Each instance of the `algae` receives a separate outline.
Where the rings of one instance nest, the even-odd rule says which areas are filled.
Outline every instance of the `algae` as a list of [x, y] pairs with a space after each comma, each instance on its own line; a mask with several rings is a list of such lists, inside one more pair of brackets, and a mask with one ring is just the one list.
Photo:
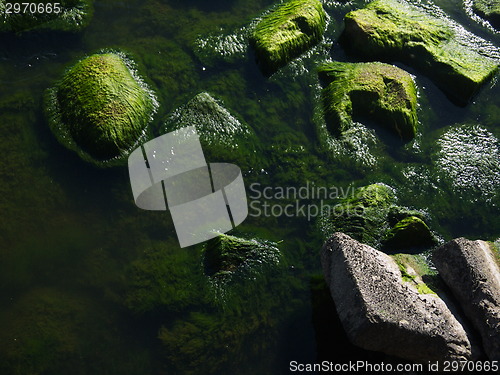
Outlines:
[[500, 1], [496, 0], [472, 0], [472, 9], [481, 17], [489, 21], [493, 27], [500, 30]]
[[265, 16], [255, 27], [250, 37], [250, 42], [255, 50], [257, 59], [262, 71], [266, 74], [270, 74], [274, 72], [285, 65], [293, 59], [299, 56], [312, 46], [321, 40], [326, 24], [326, 15], [321, 3], [317, 0], [288, 0], [278, 6]]
[[432, 294], [437, 295], [436, 291], [440, 290], [434, 282], [438, 273], [432, 270], [429, 266], [424, 256], [399, 253], [391, 256], [398, 266], [401, 273], [402, 281], [409, 284], [421, 294]]
[[380, 63], [353, 63], [331, 62], [321, 66], [318, 70], [319, 76], [326, 86], [322, 92], [325, 117], [332, 131], [337, 135], [344, 132], [352, 126], [353, 118], [368, 117], [373, 118], [382, 125], [391, 129], [403, 140], [410, 140], [415, 136], [418, 123], [417, 114], [417, 94], [415, 84], [410, 74], [401, 69], [391, 65]]
[[[0, 3], [0, 12], [3, 16], [0, 22], [0, 31], [9, 31], [19, 33], [34, 30], [45, 30], [69, 32], [79, 32], [89, 24], [93, 14], [93, 0], [61, 0], [57, 2], [46, 0], [38, 0], [25, 4], [35, 4], [37, 7], [43, 3], [44, 12], [31, 12], [32, 6], [28, 5], [28, 11], [24, 11], [24, 3], [14, 0], [2, 0]], [[17, 4], [21, 4], [21, 11], [16, 13], [13, 8], [8, 7], [12, 13], [7, 13], [7, 4]], [[59, 4], [60, 12], [55, 11], [54, 3]]]
[[377, 0], [368, 4], [365, 8], [348, 13], [345, 17], [345, 30], [342, 36], [343, 43], [348, 50], [365, 58], [378, 59], [385, 61], [398, 60], [418, 69], [428, 76], [453, 100], [461, 105], [466, 105], [476, 93], [498, 70], [498, 61], [489, 57], [469, 44], [469, 37], [463, 28], [447, 18], [438, 18], [401, 0]]
[[436, 244], [437, 242], [426, 223], [421, 218], [414, 216], [409, 216], [396, 223], [392, 229], [388, 232], [383, 241], [384, 243], [384, 247], [394, 249], [416, 247], [428, 247]]
[[65, 73], [60, 81], [52, 88], [47, 91], [45, 106], [50, 128], [61, 143], [68, 148], [77, 152], [79, 156], [100, 166], [107, 166], [110, 159], [123, 160], [145, 135], [145, 129], [150, 122], [157, 108], [155, 96], [136, 74], [134, 64], [124, 55], [117, 52], [106, 52], [89, 56], [78, 62]]

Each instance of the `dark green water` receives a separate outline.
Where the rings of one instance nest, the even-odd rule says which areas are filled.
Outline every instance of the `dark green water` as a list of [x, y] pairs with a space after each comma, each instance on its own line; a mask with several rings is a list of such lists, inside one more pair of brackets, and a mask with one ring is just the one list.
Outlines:
[[[211, 303], [211, 289], [201, 270], [200, 247], [179, 249], [169, 213], [141, 211], [133, 203], [126, 166], [100, 170], [86, 163], [57, 143], [45, 122], [42, 109], [42, 94], [75, 60], [104, 48], [125, 49], [135, 57], [141, 73], [158, 95], [161, 107], [152, 130], [159, 134], [164, 116], [203, 90], [222, 100], [226, 108], [254, 129], [262, 143], [263, 151], [260, 162], [244, 166], [246, 189], [253, 183], [274, 187], [303, 186], [308, 182], [321, 186], [360, 186], [380, 181], [395, 187], [400, 204], [429, 211], [432, 229], [444, 240], [460, 236], [493, 240], [500, 236], [499, 207], [500, 88], [496, 79], [486, 85], [466, 108], [455, 107], [427, 78], [413, 71], [420, 91], [420, 130], [416, 141], [404, 145], [376, 126], [361, 126], [347, 144], [326, 141], [323, 137], [315, 65], [329, 59], [350, 60], [335, 41], [342, 30], [342, 16], [365, 2], [340, 3], [323, 1], [330, 18], [324, 43], [270, 78], [262, 77], [252, 55], [234, 41], [244, 41], [244, 33], [251, 21], [272, 5], [272, 1], [219, 0], [147, 1], [95, 1], [95, 16], [89, 27], [77, 36], [36, 33], [19, 36], [0, 34], [0, 153], [0, 370], [1, 374], [217, 374], [287, 374], [289, 360], [312, 362], [321, 359], [344, 363], [349, 356], [355, 359], [381, 359], [349, 347], [334, 317], [312, 306], [311, 277], [320, 273], [319, 250], [323, 241], [313, 219], [278, 217], [250, 217], [237, 230], [278, 242], [287, 262], [282, 273], [265, 282], [246, 283], [246, 290], [224, 302]], [[492, 43], [491, 55], [499, 57], [500, 34], [471, 19], [460, 1], [435, 1], [438, 5], [470, 31]], [[225, 59], [210, 55], [222, 37], [234, 34], [233, 42], [221, 46]], [[326, 341], [315, 334], [312, 316], [333, 335]]]

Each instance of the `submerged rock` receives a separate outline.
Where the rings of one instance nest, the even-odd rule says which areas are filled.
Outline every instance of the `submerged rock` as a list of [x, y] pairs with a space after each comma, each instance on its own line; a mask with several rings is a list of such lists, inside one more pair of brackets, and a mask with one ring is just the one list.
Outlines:
[[472, 7], [473, 11], [483, 18], [489, 21], [496, 29], [500, 29], [500, 0], [473, 0]]
[[434, 252], [433, 259], [438, 271], [461, 305], [464, 312], [481, 334], [484, 348], [490, 360], [495, 361], [500, 360], [500, 273], [499, 262], [500, 256], [492, 244], [482, 241], [473, 241], [462, 238], [458, 238], [443, 245]]
[[425, 291], [419, 291], [411, 284], [403, 280], [403, 276], [396, 262], [389, 256], [357, 241], [342, 233], [336, 233], [323, 246], [321, 258], [325, 279], [328, 285], [342, 324], [351, 342], [365, 349], [377, 351], [409, 360], [421, 362], [426, 361], [466, 360], [471, 358], [471, 345], [463, 328], [440, 298]]
[[389, 128], [399, 135], [403, 140], [411, 140], [415, 135], [418, 123], [417, 114], [417, 96], [415, 84], [410, 74], [401, 69], [391, 65], [376, 62], [372, 63], [354, 63], [332, 62], [319, 67], [319, 76], [326, 86], [322, 91], [325, 117], [327, 122], [336, 134], [342, 133], [351, 127], [354, 118], [372, 118], [384, 126]]
[[207, 242], [204, 251], [204, 264], [206, 274], [212, 278], [226, 281], [236, 276], [262, 271], [262, 267], [276, 267], [280, 264], [281, 254], [279, 250], [274, 243], [259, 241], [255, 239], [246, 239], [225, 234], [222, 234]]
[[281, 4], [258, 23], [250, 37], [250, 42], [255, 50], [257, 59], [262, 71], [266, 74], [271, 74], [286, 64], [306, 51], [312, 46], [320, 41], [324, 32], [326, 24], [326, 14], [320, 1], [316, 0], [289, 0]]
[[343, 232], [362, 242], [374, 246], [378, 244], [381, 238], [388, 228], [386, 221], [390, 208], [396, 201], [396, 197], [392, 188], [384, 184], [374, 184], [356, 189], [350, 197], [342, 199], [334, 208], [334, 212], [326, 212], [323, 218], [326, 222], [322, 224], [324, 234], [327, 239], [335, 232]]
[[345, 17], [345, 29], [342, 39], [346, 48], [357, 54], [369, 59], [399, 60], [422, 71], [434, 80], [439, 87], [452, 99], [460, 104], [465, 105], [482, 85], [495, 74], [498, 67], [498, 62], [481, 54], [473, 47], [467, 44], [467, 37], [462, 35], [459, 31], [459, 26], [446, 19], [436, 17], [401, 0], [377, 0], [368, 4], [365, 8], [348, 13]]
[[[41, 29], [45, 30], [75, 32], [79, 31], [87, 26], [92, 18], [93, 12], [92, 0], [61, 0], [58, 2], [40, 1], [27, 3], [9, 0], [0, 2], [0, 13], [3, 17], [0, 21], [0, 31], [22, 32]], [[20, 11], [16, 11], [15, 4], [21, 5]], [[26, 11], [24, 10], [25, 4], [28, 4]], [[10, 13], [6, 12], [10, 9]]]
[[247, 168], [255, 163], [259, 155], [259, 141], [253, 129], [233, 116], [219, 101], [213, 98], [210, 94], [204, 92], [197, 95], [186, 104], [177, 109], [167, 118], [165, 129], [167, 133], [188, 126], [195, 126], [204, 150], [209, 155], [207, 158], [214, 161], [237, 162], [241, 168]]
[[62, 144], [75, 151], [84, 159], [102, 165], [105, 160], [124, 158], [131, 149], [138, 143], [145, 133], [145, 129], [152, 119], [157, 107], [155, 96], [136, 75], [133, 63], [120, 53], [109, 52], [90, 56], [80, 61], [68, 70], [54, 88], [49, 89], [46, 101], [46, 109], [51, 129]]

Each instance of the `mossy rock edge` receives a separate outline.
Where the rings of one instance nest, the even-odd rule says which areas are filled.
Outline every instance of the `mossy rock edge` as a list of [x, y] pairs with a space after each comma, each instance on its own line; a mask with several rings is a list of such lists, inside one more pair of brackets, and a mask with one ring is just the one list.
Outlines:
[[250, 37], [250, 43], [253, 47], [260, 67], [264, 74], [271, 74], [284, 66], [293, 59], [299, 56], [321, 40], [326, 26], [326, 14], [320, 1], [316, 0], [289, 0], [279, 5], [262, 19], [256, 26]]
[[417, 113], [417, 92], [415, 84], [411, 75], [405, 71], [392, 65], [377, 62], [371, 63], [353, 63], [331, 62], [321, 66], [318, 70], [319, 77], [326, 85], [322, 91], [325, 118], [332, 131], [338, 135], [351, 127], [354, 117], [370, 117], [392, 130], [403, 140], [410, 140], [415, 137], [418, 124]]
[[155, 95], [137, 74], [136, 67], [132, 60], [122, 52], [104, 51], [84, 58], [69, 68], [53, 88], [48, 89], [45, 99], [45, 110], [51, 130], [63, 145], [79, 154], [81, 158], [100, 166], [110, 166], [121, 162], [146, 136], [146, 128], [153, 118], [158, 106]]

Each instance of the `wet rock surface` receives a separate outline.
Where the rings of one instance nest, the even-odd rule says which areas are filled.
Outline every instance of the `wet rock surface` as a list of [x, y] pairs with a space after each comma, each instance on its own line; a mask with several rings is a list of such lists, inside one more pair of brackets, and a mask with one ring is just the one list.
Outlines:
[[250, 43], [253, 47], [260, 67], [264, 74], [271, 74], [286, 64], [306, 51], [321, 40], [326, 24], [326, 15], [321, 3], [317, 0], [290, 0], [281, 4], [264, 17], [256, 26], [250, 37]]
[[48, 90], [46, 98], [46, 112], [51, 129], [62, 144], [80, 154], [82, 158], [91, 161], [100, 161], [123, 157], [136, 145], [143, 136], [146, 127], [152, 119], [157, 107], [155, 96], [135, 73], [132, 62], [127, 60], [125, 56], [115, 51], [90, 56], [80, 61], [68, 70], [54, 88]]
[[481, 17], [489, 21], [493, 27], [500, 30], [500, 1], [496, 0], [474, 0], [472, 6], [473, 10]]
[[377, 0], [368, 4], [365, 8], [348, 13], [345, 17], [345, 30], [342, 37], [343, 43], [348, 50], [365, 58], [378, 59], [385, 61], [400, 61], [418, 69], [435, 81], [438, 86], [453, 100], [459, 104], [463, 105], [467, 104], [480, 87], [496, 73], [499, 63], [493, 59], [484, 56], [467, 43], [466, 37], [459, 32], [460, 28], [450, 20], [439, 18], [409, 4], [403, 1], [391, 0]]
[[365, 349], [383, 352], [387, 354], [414, 361], [449, 360], [468, 360], [471, 356], [471, 345], [463, 328], [441, 299], [435, 295], [419, 293], [414, 287], [404, 282], [399, 267], [391, 257], [357, 241], [342, 233], [336, 233], [325, 244], [321, 252], [321, 258], [325, 279], [328, 284], [343, 326], [351, 342]]
[[461, 305], [464, 312], [481, 334], [484, 348], [490, 360], [500, 360], [500, 272], [498, 259], [500, 259], [498, 251], [493, 248], [493, 244], [483, 241], [473, 241], [463, 238], [457, 238], [436, 249], [433, 255], [433, 260], [440, 274]]
[[417, 96], [415, 84], [410, 74], [399, 68], [392, 65], [381, 63], [354, 63], [332, 62], [319, 67], [319, 77], [326, 85], [322, 92], [325, 116], [333, 131], [337, 134], [346, 130], [352, 125], [353, 118], [372, 118], [379, 123], [393, 131], [402, 139], [409, 140], [415, 136], [418, 123], [417, 114]]

